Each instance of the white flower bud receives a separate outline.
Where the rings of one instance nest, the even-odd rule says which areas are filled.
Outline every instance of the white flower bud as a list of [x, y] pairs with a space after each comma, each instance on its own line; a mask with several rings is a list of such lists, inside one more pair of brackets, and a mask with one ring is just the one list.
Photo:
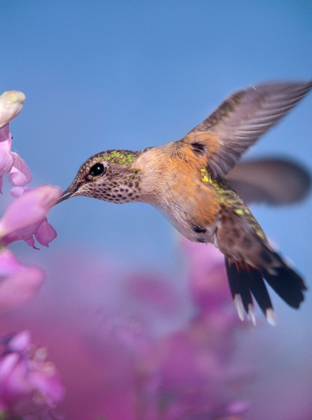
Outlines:
[[15, 91], [8, 91], [0, 95], [0, 128], [6, 125], [12, 120], [21, 112], [24, 102], [26, 98], [23, 92]]

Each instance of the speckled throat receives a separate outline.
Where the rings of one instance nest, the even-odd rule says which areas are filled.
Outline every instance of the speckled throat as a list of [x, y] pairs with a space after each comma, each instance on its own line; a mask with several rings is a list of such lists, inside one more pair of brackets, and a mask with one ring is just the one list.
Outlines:
[[105, 176], [95, 184], [93, 183], [86, 183], [82, 195], [107, 201], [118, 204], [128, 203], [133, 201], [137, 201], [140, 196], [141, 189], [140, 184], [141, 175], [139, 170], [130, 168], [139, 151], [118, 150], [110, 150], [98, 153], [92, 156], [81, 167], [79, 172], [84, 172], [86, 167], [92, 162], [98, 160], [99, 162], [104, 161], [108, 163], [108, 168]]

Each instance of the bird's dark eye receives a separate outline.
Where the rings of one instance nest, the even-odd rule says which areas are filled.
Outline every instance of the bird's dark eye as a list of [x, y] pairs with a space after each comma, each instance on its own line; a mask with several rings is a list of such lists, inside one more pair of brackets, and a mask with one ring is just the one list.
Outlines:
[[101, 163], [97, 163], [91, 167], [90, 170], [89, 175], [93, 177], [99, 176], [104, 174], [106, 170], [105, 166]]

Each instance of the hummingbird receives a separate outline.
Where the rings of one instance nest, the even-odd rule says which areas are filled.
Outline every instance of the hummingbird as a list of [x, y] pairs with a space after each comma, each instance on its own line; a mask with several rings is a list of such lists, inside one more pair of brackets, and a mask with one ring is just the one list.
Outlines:
[[63, 193], [59, 202], [78, 196], [85, 196], [119, 204], [134, 202], [149, 203], [158, 209], [179, 232], [191, 241], [214, 244], [224, 255], [227, 275], [231, 293], [241, 321], [245, 315], [255, 323], [254, 299], [270, 324], [275, 325], [275, 316], [266, 283], [291, 307], [299, 308], [307, 288], [301, 276], [289, 266], [270, 244], [263, 230], [247, 206], [249, 202], [262, 201], [272, 204], [277, 204], [297, 201], [305, 195], [310, 186], [311, 180], [309, 174], [298, 165], [289, 161], [276, 159], [263, 159], [247, 162], [237, 163], [243, 153], [297, 104], [312, 87], [312, 82], [264, 82], [238, 91], [228, 97], [203, 121], [180, 140], [136, 151], [118, 149], [103, 151], [92, 156], [83, 163], [69, 187]]

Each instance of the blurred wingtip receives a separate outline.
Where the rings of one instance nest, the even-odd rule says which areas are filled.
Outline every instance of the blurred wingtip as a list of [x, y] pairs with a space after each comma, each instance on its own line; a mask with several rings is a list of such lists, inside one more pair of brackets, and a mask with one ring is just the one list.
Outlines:
[[274, 205], [292, 204], [297, 203], [305, 199], [311, 190], [312, 184], [312, 175], [310, 170], [301, 163], [292, 159], [280, 157], [281, 158], [263, 158], [243, 161], [237, 164], [229, 174], [227, 178], [233, 187], [239, 194], [246, 203], [264, 203]]
[[305, 165], [298, 161], [292, 159], [286, 158], [281, 158], [279, 159], [272, 159], [272, 163], [276, 164], [278, 168], [279, 165], [283, 166], [282, 171], [286, 170], [296, 186], [292, 185], [292, 193], [289, 197], [289, 203], [295, 203], [300, 201], [306, 198], [309, 194], [311, 190], [312, 184], [312, 172]]

